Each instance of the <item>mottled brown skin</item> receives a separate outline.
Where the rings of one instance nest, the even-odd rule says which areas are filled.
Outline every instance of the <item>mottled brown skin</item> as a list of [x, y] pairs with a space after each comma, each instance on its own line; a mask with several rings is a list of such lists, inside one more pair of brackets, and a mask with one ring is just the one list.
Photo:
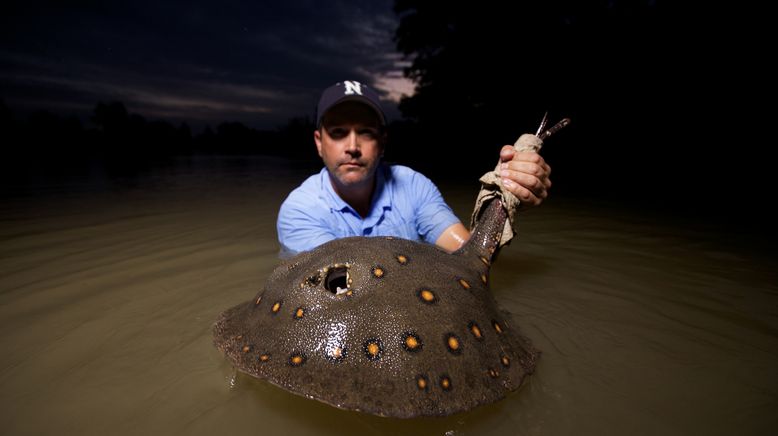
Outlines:
[[[237, 369], [293, 392], [344, 409], [400, 418], [449, 415], [499, 400], [520, 386], [524, 377], [533, 372], [539, 353], [499, 310], [488, 288], [488, 272], [506, 215], [498, 201], [493, 201], [478, 223], [468, 244], [451, 255], [431, 245], [395, 238], [348, 238], [332, 241], [279, 265], [269, 278], [264, 289], [252, 300], [223, 312], [213, 327], [214, 343]], [[337, 295], [326, 288], [327, 273], [346, 268], [351, 281], [346, 292]]]

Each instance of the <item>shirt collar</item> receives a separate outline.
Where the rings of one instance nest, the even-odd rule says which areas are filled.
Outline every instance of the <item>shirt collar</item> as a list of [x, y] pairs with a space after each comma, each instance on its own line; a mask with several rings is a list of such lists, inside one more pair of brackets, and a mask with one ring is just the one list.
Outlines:
[[[392, 184], [387, 182], [391, 177], [391, 170], [388, 165], [380, 163], [376, 171], [376, 184], [369, 215], [364, 219], [367, 221], [377, 220], [382, 214], [384, 209], [391, 209], [392, 205]], [[329, 173], [325, 166], [320, 172], [320, 181], [328, 198], [333, 210], [342, 211], [348, 210], [358, 216], [358, 213], [336, 193], [332, 185]]]

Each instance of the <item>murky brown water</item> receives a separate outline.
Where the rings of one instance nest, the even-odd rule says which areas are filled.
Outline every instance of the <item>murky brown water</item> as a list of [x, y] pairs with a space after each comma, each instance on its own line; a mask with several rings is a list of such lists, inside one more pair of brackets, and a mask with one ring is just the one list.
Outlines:
[[[343, 411], [290, 394], [240, 373], [237, 377], [211, 343], [210, 325], [221, 310], [251, 298], [278, 261], [274, 219], [283, 197], [305, 176], [277, 161], [206, 158], [182, 161], [175, 170], [159, 171], [118, 186], [108, 183], [99, 192], [43, 185], [36, 195], [3, 200], [0, 209], [0, 422], [3, 434], [302, 434], [537, 435], [772, 434], [778, 426], [778, 264], [770, 253], [750, 250], [703, 226], [677, 226], [603, 205], [555, 199], [524, 217], [521, 237], [502, 253], [492, 272], [493, 293], [544, 354], [528, 385], [501, 402], [448, 418], [396, 420]], [[476, 189], [473, 185], [440, 187], [460, 217], [468, 217]]]

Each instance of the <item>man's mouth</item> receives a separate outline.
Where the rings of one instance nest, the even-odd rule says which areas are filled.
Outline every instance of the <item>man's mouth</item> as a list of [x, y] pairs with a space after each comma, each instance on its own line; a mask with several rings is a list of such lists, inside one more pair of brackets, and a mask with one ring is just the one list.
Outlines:
[[341, 163], [341, 166], [350, 167], [359, 167], [363, 166], [363, 164], [359, 162], [349, 161], [351, 162], [347, 162]]

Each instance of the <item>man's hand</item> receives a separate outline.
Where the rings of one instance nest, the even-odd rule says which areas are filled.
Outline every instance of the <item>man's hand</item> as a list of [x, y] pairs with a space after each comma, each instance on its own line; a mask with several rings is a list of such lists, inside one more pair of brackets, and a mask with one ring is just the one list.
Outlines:
[[551, 168], [537, 152], [516, 152], [512, 145], [505, 145], [500, 152], [500, 174], [503, 185], [521, 201], [520, 209], [529, 206], [538, 206], [548, 195], [548, 190], [551, 186], [550, 176]]

